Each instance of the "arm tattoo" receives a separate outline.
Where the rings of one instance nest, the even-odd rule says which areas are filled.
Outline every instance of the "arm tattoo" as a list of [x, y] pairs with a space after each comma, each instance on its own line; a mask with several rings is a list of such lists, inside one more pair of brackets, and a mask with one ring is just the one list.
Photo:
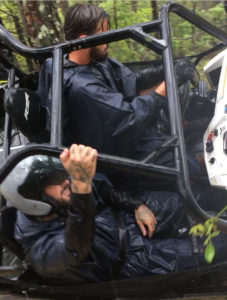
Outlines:
[[88, 170], [87, 170], [81, 166], [77, 166], [75, 167], [71, 167], [71, 169], [70, 173], [72, 177], [74, 180], [78, 180], [84, 183], [91, 180], [89, 174]]

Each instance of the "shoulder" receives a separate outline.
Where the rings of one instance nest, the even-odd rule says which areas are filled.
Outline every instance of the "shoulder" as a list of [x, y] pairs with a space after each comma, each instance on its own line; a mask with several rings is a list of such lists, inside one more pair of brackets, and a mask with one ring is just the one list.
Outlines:
[[15, 225], [15, 237], [18, 238], [26, 238], [39, 235], [40, 233], [50, 231], [55, 231], [53, 230], [58, 229], [63, 226], [64, 226], [61, 220], [59, 219], [54, 220], [56, 221], [46, 222], [38, 222], [27, 216], [21, 212], [17, 210], [17, 219]]
[[112, 66], [124, 67], [124, 65], [120, 62], [117, 60], [113, 58], [108, 57], [106, 60], [106, 63]]
[[116, 76], [124, 77], [127, 76], [135, 74], [127, 67], [122, 63], [117, 60], [112, 58], [108, 58], [107, 60], [107, 64], [115, 74], [115, 76]]
[[65, 69], [64, 74], [64, 81], [65, 87], [70, 87], [74, 92], [76, 91], [80, 91], [84, 90], [84, 88], [90, 87], [95, 85], [104, 84], [105, 86], [105, 81], [102, 74], [100, 72], [94, 65], [82, 65], [84, 66], [80, 66], [72, 68]]

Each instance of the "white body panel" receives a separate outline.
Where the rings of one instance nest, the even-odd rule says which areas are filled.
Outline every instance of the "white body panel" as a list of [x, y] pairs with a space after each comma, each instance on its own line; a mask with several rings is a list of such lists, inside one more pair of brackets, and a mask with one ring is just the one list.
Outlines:
[[224, 50], [215, 57], [205, 66], [204, 70], [207, 77], [212, 88], [218, 87], [217, 94], [216, 102], [215, 111], [213, 118], [210, 123], [204, 135], [204, 155], [208, 174], [211, 185], [227, 189], [227, 50]]

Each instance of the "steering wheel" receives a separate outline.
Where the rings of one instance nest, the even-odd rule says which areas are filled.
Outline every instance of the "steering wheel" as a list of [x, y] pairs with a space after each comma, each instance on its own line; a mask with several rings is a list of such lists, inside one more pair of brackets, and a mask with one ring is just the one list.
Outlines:
[[188, 80], [179, 87], [179, 97], [180, 105], [181, 109], [182, 119], [184, 118], [186, 112], [189, 105], [190, 99], [189, 95], [190, 91], [191, 82], [192, 81]]
[[[154, 124], [156, 126], [157, 130], [163, 133], [164, 134], [168, 134], [169, 132], [169, 119], [168, 106], [166, 105], [164, 106], [159, 108], [156, 112], [156, 114]], [[191, 82], [192, 81], [188, 80], [179, 87], [179, 98], [181, 110], [182, 118], [183, 120], [190, 102], [190, 92]]]

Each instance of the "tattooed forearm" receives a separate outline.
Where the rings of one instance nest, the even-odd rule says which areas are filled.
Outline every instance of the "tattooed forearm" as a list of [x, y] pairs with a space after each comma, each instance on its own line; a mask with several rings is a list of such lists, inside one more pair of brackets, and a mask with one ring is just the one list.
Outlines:
[[89, 170], [87, 170], [81, 166], [79, 165], [77, 166], [72, 166], [70, 171], [72, 178], [72, 179], [80, 181], [84, 183], [87, 181], [91, 182], [91, 177], [89, 175]]
[[71, 188], [74, 193], [78, 193], [78, 187], [72, 182]]
[[91, 193], [91, 185], [92, 179], [95, 173], [96, 168], [97, 156], [97, 151], [90, 147], [86, 147], [82, 145], [78, 145], [74, 144], [69, 149], [65, 149], [60, 156], [63, 164], [65, 168], [69, 174], [72, 180], [72, 190], [79, 193], [86, 193], [84, 192]]

